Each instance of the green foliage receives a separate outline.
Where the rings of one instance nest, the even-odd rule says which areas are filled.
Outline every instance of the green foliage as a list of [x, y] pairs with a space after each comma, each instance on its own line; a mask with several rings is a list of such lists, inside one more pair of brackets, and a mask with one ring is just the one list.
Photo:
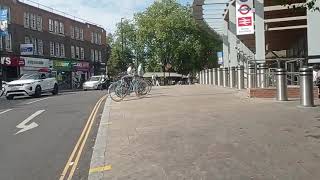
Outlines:
[[[169, 64], [173, 65], [171, 71], [186, 74], [196, 71], [204, 67], [213, 67], [217, 65], [217, 61], [216, 52], [222, 50], [222, 43], [220, 38], [209, 33], [199, 28], [193, 19], [190, 7], [181, 5], [174, 0], [157, 1], [143, 12], [136, 14], [133, 21], [126, 20], [117, 26], [117, 30], [112, 45], [112, 53], [109, 66], [113, 74], [123, 71], [127, 68], [126, 64], [132, 62], [136, 64], [141, 63], [145, 65], [146, 70], [151, 72], [164, 70], [165, 65]], [[122, 54], [122, 43], [124, 47]]]

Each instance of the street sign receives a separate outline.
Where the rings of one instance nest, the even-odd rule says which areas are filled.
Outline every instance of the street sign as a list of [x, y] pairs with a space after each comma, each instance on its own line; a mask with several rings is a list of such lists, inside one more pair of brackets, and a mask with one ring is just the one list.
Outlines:
[[254, 34], [254, 23], [253, 0], [236, 0], [236, 19], [237, 31], [237, 35], [243, 35]]
[[8, 35], [8, 10], [6, 9], [0, 9], [0, 36], [4, 36]]
[[33, 55], [33, 44], [20, 44], [20, 54], [23, 55]]

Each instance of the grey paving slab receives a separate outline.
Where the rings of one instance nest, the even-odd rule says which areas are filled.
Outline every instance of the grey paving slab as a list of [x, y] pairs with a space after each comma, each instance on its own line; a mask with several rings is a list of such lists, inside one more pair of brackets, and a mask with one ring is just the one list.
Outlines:
[[113, 124], [106, 126], [103, 135], [105, 143], [101, 148], [106, 147], [103, 161], [105, 165], [112, 165], [112, 169], [98, 174], [97, 179], [110, 179], [114, 180], [131, 179], [137, 179], [142, 180], [147, 179], [160, 180], [167, 179], [171, 180], [190, 179], [228, 180], [235, 179], [257, 179], [262, 180], [279, 179], [302, 180], [300, 179], [316, 180], [320, 179], [320, 114], [319, 101], [316, 100], [317, 108], [298, 108], [299, 101], [295, 100], [279, 103], [272, 99], [248, 99], [242, 91], [230, 89], [197, 85], [195, 86], [184, 86], [162, 87], [153, 90], [151, 95], [142, 99], [131, 97], [120, 103], [111, 103], [108, 122]]

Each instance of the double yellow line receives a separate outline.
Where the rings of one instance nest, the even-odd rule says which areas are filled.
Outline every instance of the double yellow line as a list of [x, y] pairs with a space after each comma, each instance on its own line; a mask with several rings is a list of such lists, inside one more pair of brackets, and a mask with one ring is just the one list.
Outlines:
[[74, 174], [76, 168], [79, 162], [80, 157], [82, 153], [87, 140], [93, 125], [93, 123], [96, 118], [96, 116], [102, 103], [106, 98], [108, 96], [103, 96], [96, 104], [93, 109], [82, 132], [75, 146], [73, 151], [70, 156], [60, 177], [59, 180], [71, 180]]

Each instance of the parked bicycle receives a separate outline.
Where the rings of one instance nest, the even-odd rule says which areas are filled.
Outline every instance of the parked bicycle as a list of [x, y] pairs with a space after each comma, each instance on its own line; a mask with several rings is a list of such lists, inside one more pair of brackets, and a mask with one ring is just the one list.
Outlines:
[[126, 96], [131, 94], [133, 91], [137, 97], [140, 97], [146, 95], [151, 91], [151, 87], [148, 82], [147, 82], [142, 78], [137, 76], [133, 76], [127, 75], [125, 76], [123, 76], [120, 80], [115, 82], [111, 84], [108, 90], [108, 92], [112, 100], [119, 102], [123, 100]]

